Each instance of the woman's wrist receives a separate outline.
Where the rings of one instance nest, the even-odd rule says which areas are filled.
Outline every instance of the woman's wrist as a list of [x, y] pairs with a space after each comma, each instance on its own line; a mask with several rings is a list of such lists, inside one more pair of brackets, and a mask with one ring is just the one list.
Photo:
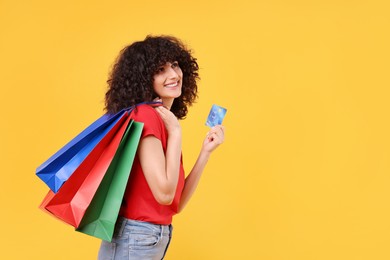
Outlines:
[[206, 158], [204, 159], [209, 159], [209, 156], [210, 158], [212, 152], [204, 149], [203, 147], [200, 152], [199, 157]]
[[176, 128], [172, 128], [168, 130], [168, 133], [169, 137], [176, 137], [181, 138], [182, 133], [181, 128], [182, 127], [174, 127]]

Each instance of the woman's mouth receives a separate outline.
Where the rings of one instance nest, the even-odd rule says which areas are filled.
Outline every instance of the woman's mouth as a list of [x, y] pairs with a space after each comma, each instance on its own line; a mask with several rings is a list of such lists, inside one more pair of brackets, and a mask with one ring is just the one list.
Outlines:
[[164, 85], [164, 87], [169, 88], [173, 88], [178, 86], [179, 82], [179, 81], [176, 82]]

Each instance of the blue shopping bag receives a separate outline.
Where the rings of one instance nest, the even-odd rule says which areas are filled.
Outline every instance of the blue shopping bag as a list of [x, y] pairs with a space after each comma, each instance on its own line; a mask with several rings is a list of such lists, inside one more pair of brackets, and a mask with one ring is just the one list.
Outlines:
[[126, 112], [133, 108], [127, 108], [113, 115], [107, 114], [103, 115], [84, 130], [42, 164], [36, 169], [36, 175], [45, 183], [46, 183], [51, 190], [56, 193], [63, 184], [71, 175], [94, 148], [121, 118]]

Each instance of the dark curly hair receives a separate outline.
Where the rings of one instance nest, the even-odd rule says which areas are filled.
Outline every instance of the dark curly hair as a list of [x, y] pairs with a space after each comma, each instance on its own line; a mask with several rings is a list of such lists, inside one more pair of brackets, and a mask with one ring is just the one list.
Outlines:
[[197, 97], [197, 82], [199, 78], [198, 72], [199, 68], [196, 59], [191, 55], [191, 51], [178, 39], [172, 36], [153, 36], [149, 35], [142, 41], [135, 42], [121, 50], [119, 55], [114, 64], [108, 80], [108, 90], [105, 95], [105, 109], [107, 113], [113, 114], [118, 112], [123, 109], [145, 101], [151, 101], [157, 97], [153, 89], [153, 77], [157, 72], [158, 68], [168, 62], [172, 62], [177, 61], [183, 73], [182, 90], [181, 96], [175, 99], [172, 105], [171, 110], [178, 119], [183, 119], [188, 113], [187, 107], [191, 105]]

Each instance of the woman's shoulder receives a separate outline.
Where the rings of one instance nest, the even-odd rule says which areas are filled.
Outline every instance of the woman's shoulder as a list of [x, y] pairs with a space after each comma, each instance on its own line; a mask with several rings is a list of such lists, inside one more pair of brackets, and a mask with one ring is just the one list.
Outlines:
[[150, 135], [154, 135], [156, 137], [161, 140], [163, 140], [165, 135], [165, 128], [164, 123], [161, 118], [157, 111], [151, 106], [150, 105], [142, 104], [144, 105], [140, 105], [135, 108], [132, 114], [132, 119], [138, 122], [140, 122], [144, 124], [143, 128], [142, 137]]
[[144, 104], [136, 106], [133, 113], [135, 121], [136, 120], [145, 121], [154, 120], [152, 121], [156, 120], [160, 123], [161, 119], [157, 111], [151, 106], [146, 104]]

